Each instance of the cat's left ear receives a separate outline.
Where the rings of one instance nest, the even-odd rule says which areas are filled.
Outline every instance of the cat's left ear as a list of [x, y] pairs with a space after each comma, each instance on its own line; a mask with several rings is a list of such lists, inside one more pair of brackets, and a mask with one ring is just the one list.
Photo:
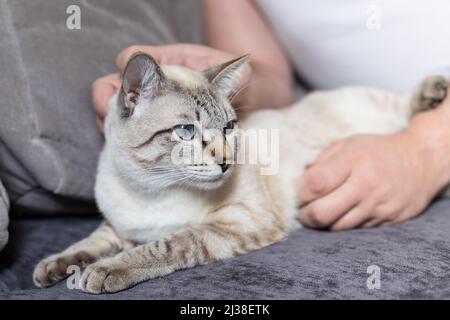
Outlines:
[[118, 99], [119, 104], [122, 109], [121, 114], [124, 118], [129, 117], [133, 114], [135, 107], [140, 103], [145, 102], [150, 103], [153, 98], [161, 94], [165, 80], [164, 75], [160, 67], [150, 55], [144, 53], [138, 52], [129, 59], [122, 76], [122, 83]]
[[245, 66], [249, 62], [250, 58], [250, 53], [240, 57], [224, 63], [213, 67], [203, 71], [204, 75], [212, 85], [213, 85], [226, 96], [229, 97], [235, 93], [239, 89], [240, 81], [243, 75]]

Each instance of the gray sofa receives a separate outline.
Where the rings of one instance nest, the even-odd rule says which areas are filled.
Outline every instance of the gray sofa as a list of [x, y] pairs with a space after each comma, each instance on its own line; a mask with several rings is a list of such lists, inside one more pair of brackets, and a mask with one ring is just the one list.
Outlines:
[[[114, 71], [114, 58], [117, 52], [132, 44], [159, 44], [179, 42], [201, 42], [201, 12], [199, 0], [126, 0], [79, 0], [0, 0], [0, 125], [0, 251], [9, 234], [9, 242], [0, 254], [0, 299], [217, 299], [382, 298], [450, 298], [450, 234], [450, 200], [439, 200], [418, 218], [400, 225], [374, 229], [335, 233], [304, 229], [296, 231], [283, 242], [237, 258], [175, 273], [167, 277], [147, 282], [117, 294], [96, 296], [69, 289], [65, 281], [49, 289], [34, 288], [31, 277], [34, 266], [40, 259], [65, 247], [86, 235], [101, 222], [93, 202], [93, 187], [96, 162], [103, 140], [96, 127], [89, 86], [95, 78]], [[80, 7], [81, 29], [69, 30], [65, 21], [72, 13], [66, 13], [67, 6], [76, 4]], [[379, 286], [373, 287], [373, 270], [380, 270]], [[8, 202], [11, 207], [8, 229]]]
[[0, 180], [0, 251], [4, 248], [8, 240], [9, 235], [8, 231], [9, 215], [8, 217], [9, 203], [9, 198]]

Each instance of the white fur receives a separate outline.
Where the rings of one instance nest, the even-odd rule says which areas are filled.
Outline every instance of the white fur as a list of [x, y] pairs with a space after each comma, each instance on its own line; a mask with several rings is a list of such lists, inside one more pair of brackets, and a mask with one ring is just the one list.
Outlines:
[[175, 80], [179, 83], [185, 86], [190, 87], [194, 87], [200, 85], [204, 85], [208, 84], [201, 72], [197, 72], [180, 66], [170, 65], [162, 65], [161, 68], [163, 72], [167, 77]]

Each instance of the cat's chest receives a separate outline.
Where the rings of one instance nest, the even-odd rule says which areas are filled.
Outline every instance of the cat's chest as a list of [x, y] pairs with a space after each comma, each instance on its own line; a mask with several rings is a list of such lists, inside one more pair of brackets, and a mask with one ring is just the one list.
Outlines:
[[113, 177], [103, 177], [103, 180], [99, 181], [96, 186], [96, 195], [98, 204], [104, 216], [120, 235], [129, 240], [145, 243], [167, 237], [188, 225], [201, 223], [212, 205], [209, 200], [194, 194], [185, 190], [172, 190], [156, 195], [149, 196], [134, 193], [123, 186]]

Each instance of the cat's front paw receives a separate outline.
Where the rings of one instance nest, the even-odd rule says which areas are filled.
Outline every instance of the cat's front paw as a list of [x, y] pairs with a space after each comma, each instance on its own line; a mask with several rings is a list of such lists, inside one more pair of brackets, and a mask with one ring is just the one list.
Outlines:
[[132, 286], [136, 283], [128, 266], [124, 263], [118, 263], [112, 259], [105, 259], [87, 267], [82, 276], [80, 282], [80, 288], [85, 292], [97, 294], [102, 293], [114, 293], [128, 288]]
[[82, 266], [92, 262], [94, 257], [83, 251], [78, 253], [55, 255], [43, 260], [37, 264], [33, 273], [33, 280], [36, 286], [41, 287], [48, 287], [55, 284], [69, 276], [67, 272], [69, 266], [73, 265]]

